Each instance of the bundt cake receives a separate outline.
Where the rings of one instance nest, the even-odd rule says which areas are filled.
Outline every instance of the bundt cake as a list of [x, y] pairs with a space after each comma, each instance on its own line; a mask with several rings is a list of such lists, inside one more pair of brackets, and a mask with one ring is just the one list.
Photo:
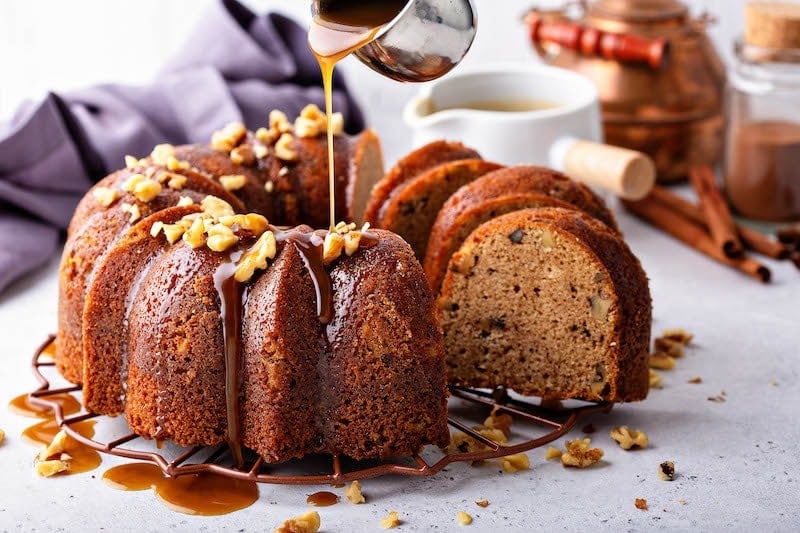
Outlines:
[[434, 292], [438, 292], [450, 258], [458, 249], [469, 234], [482, 223], [502, 214], [519, 209], [537, 207], [570, 207], [584, 211], [615, 229], [617, 228], [613, 215], [600, 197], [585, 185], [574, 181], [560, 173], [543, 167], [527, 166], [516, 166], [490, 172], [455, 192], [443, 205], [429, 231], [429, 240], [424, 258], [425, 271]]
[[573, 209], [555, 208], [533, 208], [508, 213], [479, 225], [452, 257], [439, 295], [449, 380], [468, 386], [482, 387], [507, 386], [520, 393], [554, 399], [574, 398], [599, 401], [628, 401], [644, 399], [648, 390], [648, 354], [651, 318], [651, 303], [647, 280], [638, 260], [615, 231], [591, 216]]
[[[67, 379], [83, 384], [85, 408], [101, 414], [125, 414], [132, 431], [142, 436], [189, 445], [229, 444], [236, 459], [242, 444], [274, 463], [316, 452], [343, 454], [359, 459], [411, 454], [427, 443], [443, 445], [448, 441], [443, 345], [432, 294], [410, 247], [393, 233], [343, 223], [326, 231], [272, 226], [269, 222], [294, 225], [303, 220], [327, 227], [327, 159], [323, 157], [325, 118], [308, 107], [293, 125], [280, 113], [272, 113], [269, 127], [251, 133], [234, 124], [215, 134], [210, 146], [157, 147], [147, 159], [127, 158], [127, 168], [100, 181], [81, 201], [69, 229], [60, 272], [59, 329], [56, 342], [56, 365]], [[338, 187], [348, 193], [336, 211], [344, 218], [358, 218], [366, 193], [383, 173], [378, 138], [368, 132], [354, 138], [339, 136], [336, 142]], [[261, 213], [246, 213], [256, 206]]]

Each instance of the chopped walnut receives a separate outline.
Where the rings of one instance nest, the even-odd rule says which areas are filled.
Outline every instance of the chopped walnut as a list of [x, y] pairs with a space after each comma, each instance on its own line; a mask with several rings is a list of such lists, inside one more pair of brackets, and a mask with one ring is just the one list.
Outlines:
[[198, 248], [206, 244], [205, 227], [202, 218], [196, 218], [192, 224], [183, 234], [182, 238], [188, 245], [194, 249]]
[[267, 193], [270, 194], [274, 191], [275, 187], [274, 182], [268, 179], [265, 183], [264, 188]]
[[459, 524], [464, 525], [469, 525], [471, 524], [473, 520], [472, 516], [467, 513], [463, 511], [459, 511], [457, 514], [457, 520]]
[[75, 443], [74, 439], [63, 430], [60, 430], [53, 438], [49, 445], [42, 448], [38, 456], [40, 460], [46, 460], [57, 456], [66, 451], [68, 446]]
[[114, 203], [118, 199], [119, 195], [117, 190], [106, 187], [96, 187], [92, 190], [92, 194], [94, 198], [100, 205], [104, 207], [108, 207]]
[[236, 214], [230, 204], [219, 198], [214, 196], [206, 196], [201, 203], [201, 207], [204, 212], [215, 218], [219, 218], [226, 215], [231, 215]]
[[652, 388], [662, 388], [662, 377], [656, 372], [651, 368], [649, 371], [649, 386]]
[[325, 238], [323, 246], [323, 263], [327, 265], [339, 258], [344, 248], [345, 241], [343, 236], [339, 233], [333, 232], [329, 232]]
[[503, 471], [510, 473], [514, 473], [521, 470], [528, 470], [530, 467], [530, 461], [527, 455], [528, 454], [520, 453], [499, 458]]
[[233, 149], [230, 153], [231, 162], [237, 165], [251, 166], [256, 162], [256, 157], [253, 149], [250, 145], [244, 144]]
[[591, 448], [591, 439], [586, 438], [582, 439], [577, 439], [570, 441], [566, 441], [566, 452], [562, 454], [561, 459], [563, 465], [565, 466], [582, 468], [587, 467], [597, 462], [602, 458], [604, 454], [602, 450], [598, 448]]
[[325, 120], [326, 118], [325, 114], [322, 111], [316, 104], [309, 103], [302, 109], [299, 115], [299, 118], [303, 118], [309, 120], [317, 122], [321, 120]]
[[382, 529], [391, 529], [397, 527], [400, 523], [399, 515], [397, 511], [391, 511], [386, 517], [381, 520], [381, 525]]
[[284, 166], [279, 169], [278, 174], [279, 177], [283, 177], [287, 175], [289, 172], [289, 168], [285, 166]]
[[671, 328], [663, 331], [661, 337], [664, 338], [676, 341], [684, 345], [690, 344], [694, 336], [694, 335], [688, 332], [681, 328]]
[[650, 354], [648, 361], [650, 368], [660, 369], [661, 370], [669, 370], [674, 368], [675, 364], [675, 359], [670, 355], [664, 352], [658, 351], [657, 352]]
[[637, 430], [632, 430], [627, 426], [623, 425], [611, 429], [610, 434], [611, 438], [619, 444], [621, 448], [628, 450], [635, 448], [644, 448], [648, 446], [649, 441], [647, 436], [643, 431]]
[[221, 252], [227, 250], [238, 242], [238, 238], [230, 228], [222, 224], [213, 224], [207, 231], [207, 247], [213, 251]]
[[157, 196], [161, 191], [161, 185], [155, 180], [140, 174], [132, 174], [122, 185], [122, 189], [133, 194], [137, 199], [145, 203], [149, 202]]
[[661, 480], [670, 481], [674, 480], [675, 472], [674, 462], [670, 461], [665, 461], [660, 464], [658, 470], [658, 474]]
[[255, 135], [257, 139], [266, 145], [272, 144], [276, 141], [280, 134], [279, 130], [273, 129], [269, 129], [263, 127], [256, 129]]
[[636, 508], [640, 510], [648, 510], [648, 504], [646, 499], [642, 498], [636, 498], [634, 502]]
[[684, 353], [683, 344], [677, 341], [666, 338], [659, 337], [654, 340], [654, 347], [657, 352], [662, 352], [673, 357], [678, 358], [683, 357]]
[[261, 235], [253, 246], [247, 251], [243, 255], [236, 267], [234, 275], [235, 280], [241, 283], [250, 280], [257, 269], [264, 270], [267, 266], [267, 260], [274, 258], [277, 251], [277, 243], [273, 231], [266, 231]]
[[54, 459], [48, 460], [35, 460], [35, 470], [37, 474], [42, 477], [50, 477], [63, 472], [68, 472], [70, 468], [70, 464], [68, 460]]
[[226, 215], [218, 218], [219, 223], [230, 228], [238, 227], [240, 229], [252, 232], [255, 236], [259, 236], [268, 229], [269, 225], [268, 220], [262, 215], [255, 213], [244, 214]]
[[267, 145], [261, 144], [254, 144], [252, 148], [254, 156], [258, 159], [262, 159], [266, 158], [269, 154], [269, 149]]
[[358, 480], [354, 480], [345, 490], [345, 495], [347, 499], [351, 502], [355, 504], [361, 504], [366, 502], [365, 498], [361, 490], [361, 485]]
[[125, 155], [124, 159], [126, 168], [130, 169], [135, 168], [142, 165], [139, 159], [131, 155]]
[[231, 191], [238, 190], [245, 186], [247, 181], [246, 176], [240, 174], [238, 175], [224, 175], [219, 177], [219, 182], [226, 190]]
[[167, 186], [172, 189], [179, 190], [183, 189], [187, 182], [187, 177], [179, 174], [174, 174], [170, 173], [168, 176]]
[[180, 207], [184, 207], [189, 206], [194, 204], [194, 202], [192, 198], [187, 196], [182, 196], [179, 200], [176, 205], [176, 206]]
[[269, 122], [270, 130], [274, 130], [280, 133], [286, 133], [291, 131], [292, 125], [289, 121], [285, 113], [279, 110], [272, 110], [269, 115]]
[[593, 318], [598, 321], [603, 322], [607, 320], [609, 312], [613, 302], [612, 298], [608, 298], [598, 295], [594, 295], [590, 297], [591, 310]]
[[129, 214], [129, 223], [133, 224], [135, 222], [141, 218], [141, 214], [139, 206], [137, 204], [123, 203], [121, 206], [122, 211]]
[[697, 376], [687, 380], [687, 383], [694, 384], [699, 384], [703, 382], [702, 378], [698, 376]]
[[507, 413], [498, 415], [494, 410], [485, 420], [483, 424], [484, 427], [488, 428], [501, 430], [507, 438], [510, 434], [510, 430], [513, 420], [511, 416]]
[[562, 451], [555, 447], [549, 446], [546, 451], [544, 456], [545, 460], [560, 459], [562, 455]]
[[480, 507], [485, 508], [489, 506], [490, 504], [490, 502], [489, 501], [485, 499], [480, 499], [482, 500], [476, 500], [476, 505], [478, 505]]
[[171, 171], [180, 170], [185, 170], [191, 167], [190, 163], [187, 161], [178, 160], [175, 156], [170, 156], [167, 158], [166, 165], [167, 169]]
[[242, 123], [234, 122], [226, 125], [224, 128], [213, 133], [210, 144], [212, 148], [229, 153], [236, 147], [237, 147], [244, 138], [247, 132], [245, 127]]
[[168, 160], [172, 156], [174, 159], [175, 150], [174, 146], [170, 144], [158, 144], [152, 149], [150, 156], [152, 160], [155, 164], [163, 166], [167, 166]]
[[293, 136], [289, 133], [283, 133], [275, 144], [275, 154], [280, 160], [287, 161], [296, 161], [298, 158], [298, 153], [291, 147], [294, 140]]
[[304, 514], [294, 517], [287, 520], [280, 526], [274, 530], [274, 533], [317, 533], [319, 530], [321, 525], [320, 516], [317, 511], [309, 511]]
[[301, 138], [312, 138], [318, 136], [321, 131], [319, 121], [301, 116], [295, 120], [294, 127], [294, 134]]
[[[178, 241], [182, 237], [186, 230], [186, 228], [181, 224], [161, 224], [160, 228], [163, 232], [167, 240], [171, 245]], [[151, 234], [154, 229], [160, 224], [160, 222], [155, 224], [151, 230]]]

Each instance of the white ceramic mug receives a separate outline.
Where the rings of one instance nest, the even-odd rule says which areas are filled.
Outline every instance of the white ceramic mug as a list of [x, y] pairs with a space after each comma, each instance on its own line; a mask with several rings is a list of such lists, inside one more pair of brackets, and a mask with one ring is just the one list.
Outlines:
[[[626, 198], [637, 199], [645, 196], [655, 182], [655, 170], [652, 161], [645, 155], [634, 151], [602, 144], [602, 133], [597, 89], [589, 79], [567, 70], [549, 66], [495, 65], [485, 68], [456, 73], [424, 86], [420, 94], [406, 105], [403, 118], [413, 130], [413, 143], [415, 147], [440, 139], [458, 140], [475, 149], [486, 159], [507, 165], [528, 164], [548, 166], [564, 172], [575, 179], [610, 190]], [[517, 111], [496, 111], [466, 108], [478, 102], [524, 102], [542, 104], [540, 109]]]

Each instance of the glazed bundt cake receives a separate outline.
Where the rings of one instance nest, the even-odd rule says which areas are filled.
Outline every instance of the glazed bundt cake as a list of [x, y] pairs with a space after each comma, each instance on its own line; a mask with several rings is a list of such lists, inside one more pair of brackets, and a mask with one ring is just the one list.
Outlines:
[[628, 401], [645, 399], [648, 389], [648, 354], [651, 318], [651, 304], [646, 277], [638, 261], [616, 232], [596, 219], [575, 209], [537, 208], [511, 212], [484, 223], [474, 230], [451, 260], [439, 297], [449, 378], [459, 384], [480, 387], [507, 386], [520, 393], [554, 399], [576, 398], [599, 401]]
[[[241, 125], [230, 125], [213, 136], [210, 146], [157, 147], [147, 159], [127, 158], [127, 168], [100, 181], [81, 201], [70, 226], [62, 260], [56, 364], [67, 379], [83, 384], [85, 408], [101, 414], [125, 414], [132, 431], [142, 436], [189, 445], [230, 444], [235, 457], [243, 444], [273, 463], [320, 451], [363, 459], [415, 453], [426, 443], [445, 445], [448, 440], [443, 347], [433, 299], [422, 270], [408, 245], [392, 233], [342, 223], [328, 231], [272, 226], [272, 222], [293, 226], [302, 221], [327, 226], [327, 158], [323, 158], [325, 119], [315, 108], [307, 108], [293, 125], [280, 113], [271, 114], [270, 126], [249, 134]], [[366, 132], [357, 137], [337, 136], [337, 186], [347, 192], [336, 211], [344, 219], [360, 218], [367, 190], [382, 176], [380, 149], [374, 133]]]

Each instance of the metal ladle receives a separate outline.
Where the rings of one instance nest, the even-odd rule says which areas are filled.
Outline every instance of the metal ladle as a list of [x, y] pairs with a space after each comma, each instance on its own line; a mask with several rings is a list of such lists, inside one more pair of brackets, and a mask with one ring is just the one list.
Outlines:
[[[410, 0], [395, 18], [384, 26], [377, 34], [376, 38], [355, 51], [354, 55], [365, 64], [380, 74], [398, 81], [422, 82], [440, 78], [461, 61], [473, 42], [477, 25], [476, 11], [471, 0]], [[319, 15], [321, 0], [313, 0], [312, 5], [312, 16]]]

